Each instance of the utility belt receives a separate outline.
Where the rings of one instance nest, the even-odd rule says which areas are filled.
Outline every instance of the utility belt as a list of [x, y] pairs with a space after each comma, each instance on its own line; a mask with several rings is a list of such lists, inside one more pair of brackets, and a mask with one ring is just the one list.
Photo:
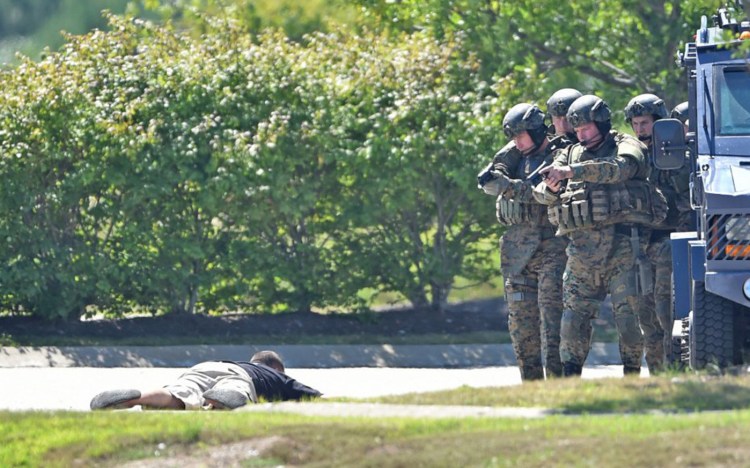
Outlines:
[[537, 203], [527, 203], [519, 202], [513, 199], [506, 198], [501, 195], [497, 198], [496, 205], [496, 212], [498, 221], [504, 225], [513, 225], [524, 224], [534, 226], [548, 226], [547, 211], [546, 207]]
[[667, 213], [667, 203], [662, 193], [654, 186], [642, 180], [630, 180], [623, 183], [613, 184], [592, 184], [581, 182], [569, 187], [561, 197], [562, 204], [549, 206], [548, 211], [549, 222], [558, 227], [558, 234], [565, 234], [573, 231], [614, 224], [633, 223], [651, 226], [657, 225], [663, 221]]

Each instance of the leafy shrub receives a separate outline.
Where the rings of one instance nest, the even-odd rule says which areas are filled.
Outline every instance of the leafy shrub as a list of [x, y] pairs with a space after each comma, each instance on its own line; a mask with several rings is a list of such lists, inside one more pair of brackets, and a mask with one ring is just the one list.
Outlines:
[[1, 75], [5, 86], [0, 93], [0, 178], [0, 233], [8, 244], [0, 254], [0, 299], [5, 310], [28, 312], [47, 317], [77, 317], [97, 309], [117, 314], [136, 309], [161, 312], [282, 311], [334, 306], [364, 307], [357, 292], [366, 287], [400, 292], [418, 305], [442, 306], [456, 274], [481, 279], [491, 273], [470, 245], [493, 230], [492, 203], [475, 188], [474, 175], [497, 142], [498, 105], [490, 89], [475, 76], [476, 63], [454, 56], [452, 47], [416, 34], [390, 39], [369, 33], [358, 37], [345, 33], [308, 36], [304, 43], [290, 42], [284, 35], [270, 32], [253, 38], [233, 21], [204, 18], [205, 35], [195, 37], [144, 21], [110, 16], [110, 31], [70, 38], [65, 48], [37, 63], [27, 61]]

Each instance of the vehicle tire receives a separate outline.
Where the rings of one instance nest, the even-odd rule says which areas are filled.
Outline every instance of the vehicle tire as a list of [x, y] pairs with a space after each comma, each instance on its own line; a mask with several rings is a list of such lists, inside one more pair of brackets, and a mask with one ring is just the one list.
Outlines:
[[689, 362], [691, 369], [704, 369], [707, 365], [714, 364], [722, 368], [741, 363], [740, 346], [739, 340], [735, 336], [735, 308], [733, 302], [706, 291], [704, 283], [696, 281], [693, 286], [691, 319], [689, 329]]

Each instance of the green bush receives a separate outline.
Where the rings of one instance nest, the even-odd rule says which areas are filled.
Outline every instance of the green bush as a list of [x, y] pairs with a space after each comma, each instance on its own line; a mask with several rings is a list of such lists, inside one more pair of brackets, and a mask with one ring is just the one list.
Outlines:
[[390, 39], [366, 32], [358, 37], [345, 33], [307, 36], [303, 42], [290, 42], [283, 34], [269, 33], [254, 37], [234, 22], [205, 17], [200, 38], [147, 22], [111, 16], [110, 31], [69, 38], [67, 46], [38, 63], [28, 61], [2, 74], [4, 86], [0, 94], [0, 178], [0, 231], [8, 245], [0, 254], [0, 299], [5, 310], [69, 319], [95, 311], [117, 314], [137, 309], [161, 313], [309, 310], [315, 307], [365, 307], [358, 291], [367, 288], [400, 292], [417, 305], [443, 306], [455, 275], [481, 280], [491, 274], [487, 261], [470, 247], [493, 230], [491, 201], [475, 188], [475, 173], [497, 145], [498, 106], [491, 90], [477, 78], [475, 62], [453, 55], [452, 47], [416, 34]]

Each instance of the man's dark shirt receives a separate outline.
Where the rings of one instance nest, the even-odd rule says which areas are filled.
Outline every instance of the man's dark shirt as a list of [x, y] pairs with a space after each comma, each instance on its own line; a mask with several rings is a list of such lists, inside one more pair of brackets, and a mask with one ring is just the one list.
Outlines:
[[248, 373], [254, 383], [257, 396], [263, 398], [268, 401], [283, 400], [299, 400], [305, 397], [317, 397], [322, 395], [322, 393], [297, 381], [289, 376], [263, 364], [251, 362], [224, 361], [231, 362], [240, 366]]

